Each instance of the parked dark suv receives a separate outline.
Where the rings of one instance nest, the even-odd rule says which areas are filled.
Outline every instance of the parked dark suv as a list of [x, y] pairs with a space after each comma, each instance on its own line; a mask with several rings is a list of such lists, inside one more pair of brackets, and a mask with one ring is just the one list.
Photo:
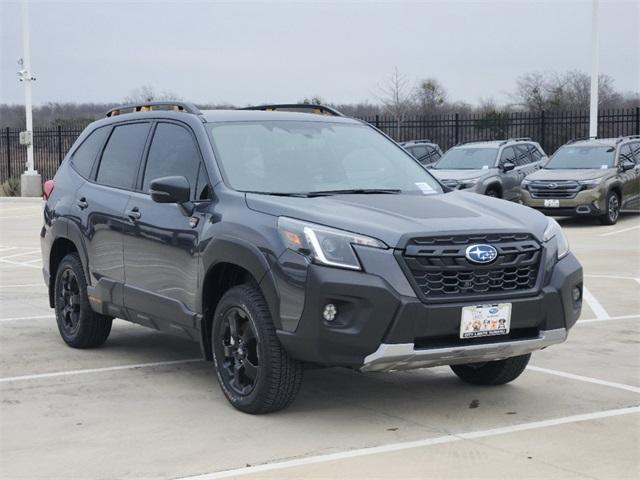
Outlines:
[[476, 384], [504, 384], [521, 375], [532, 352], [563, 341], [581, 313], [582, 271], [556, 221], [517, 204], [443, 188], [414, 158], [372, 126], [321, 106], [307, 106], [319, 114], [279, 111], [277, 106], [202, 112], [189, 103], [122, 106], [86, 128], [45, 190], [47, 198], [41, 235], [45, 278], [62, 339], [73, 348], [89, 348], [106, 342], [114, 316], [200, 342], [204, 358], [212, 360], [223, 392], [236, 409], [259, 414], [287, 407], [299, 390], [305, 366], [341, 366], [370, 372], [448, 365], [463, 380]]

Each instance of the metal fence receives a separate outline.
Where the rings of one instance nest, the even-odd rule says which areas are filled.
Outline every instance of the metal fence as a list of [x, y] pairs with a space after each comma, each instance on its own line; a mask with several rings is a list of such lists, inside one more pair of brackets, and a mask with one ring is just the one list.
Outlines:
[[[571, 139], [588, 136], [589, 124], [589, 112], [521, 112], [463, 115], [459, 114], [413, 117], [398, 121], [392, 117], [382, 116], [366, 117], [362, 119], [377, 127], [398, 141], [429, 138], [445, 150], [460, 142], [477, 139], [498, 139], [520, 137], [530, 137], [541, 144], [547, 153], [551, 154], [561, 145]], [[64, 156], [86, 125], [34, 128], [33, 136], [35, 169], [41, 174], [44, 181], [53, 177]], [[25, 169], [26, 149], [18, 143], [20, 128], [6, 127], [0, 130], [0, 182], [19, 176]], [[640, 107], [630, 109], [608, 110], [599, 112], [598, 137], [615, 137], [625, 135], [640, 135]]]

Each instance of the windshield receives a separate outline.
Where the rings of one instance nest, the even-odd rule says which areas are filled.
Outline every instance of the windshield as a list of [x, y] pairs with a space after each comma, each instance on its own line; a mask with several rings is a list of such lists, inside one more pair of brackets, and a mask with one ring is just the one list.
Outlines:
[[391, 193], [403, 192], [432, 193], [442, 193], [440, 185], [409, 155], [385, 137], [366, 125], [310, 121], [261, 121], [248, 122], [212, 123], [209, 127], [216, 152], [229, 186], [239, 191], [281, 194], [306, 194], [314, 192], [332, 192], [346, 190], [387, 190]]
[[447, 151], [434, 167], [437, 169], [486, 169], [494, 167], [497, 155], [497, 149], [493, 148], [472, 148], [466, 147], [464, 148], [454, 148]]
[[566, 146], [560, 148], [551, 158], [544, 168], [547, 169], [604, 169], [613, 167], [615, 147], [606, 146]]

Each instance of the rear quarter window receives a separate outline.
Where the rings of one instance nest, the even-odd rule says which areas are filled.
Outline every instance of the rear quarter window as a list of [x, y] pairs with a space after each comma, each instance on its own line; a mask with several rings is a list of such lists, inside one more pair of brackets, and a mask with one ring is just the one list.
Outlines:
[[85, 178], [89, 178], [95, 161], [104, 142], [110, 130], [110, 127], [102, 127], [91, 132], [88, 136], [74, 152], [71, 156], [70, 162], [73, 167], [79, 174]]

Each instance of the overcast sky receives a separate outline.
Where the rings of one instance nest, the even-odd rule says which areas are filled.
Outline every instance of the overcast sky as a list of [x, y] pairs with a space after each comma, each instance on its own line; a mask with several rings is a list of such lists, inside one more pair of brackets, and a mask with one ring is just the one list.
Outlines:
[[[159, 91], [170, 91], [195, 102], [230, 102], [238, 105], [266, 102], [292, 102], [313, 94], [335, 103], [375, 100], [378, 86], [395, 66], [411, 80], [435, 76], [446, 86], [452, 99], [474, 103], [490, 97], [505, 103], [518, 75], [530, 71], [590, 70], [591, 1], [498, 1], [276, 2], [188, 2], [184, 1], [156, 2], [83, 2], [31, 1], [30, 8], [32, 70], [37, 79], [34, 85], [34, 104], [52, 101], [98, 102], [119, 101], [139, 85], [149, 84]], [[614, 77], [619, 90], [640, 91], [640, 1], [601, 1], [601, 71]], [[0, 0], [1, 21], [0, 103], [22, 103], [23, 91], [16, 75], [16, 58], [22, 55], [21, 8], [18, 2]]]

